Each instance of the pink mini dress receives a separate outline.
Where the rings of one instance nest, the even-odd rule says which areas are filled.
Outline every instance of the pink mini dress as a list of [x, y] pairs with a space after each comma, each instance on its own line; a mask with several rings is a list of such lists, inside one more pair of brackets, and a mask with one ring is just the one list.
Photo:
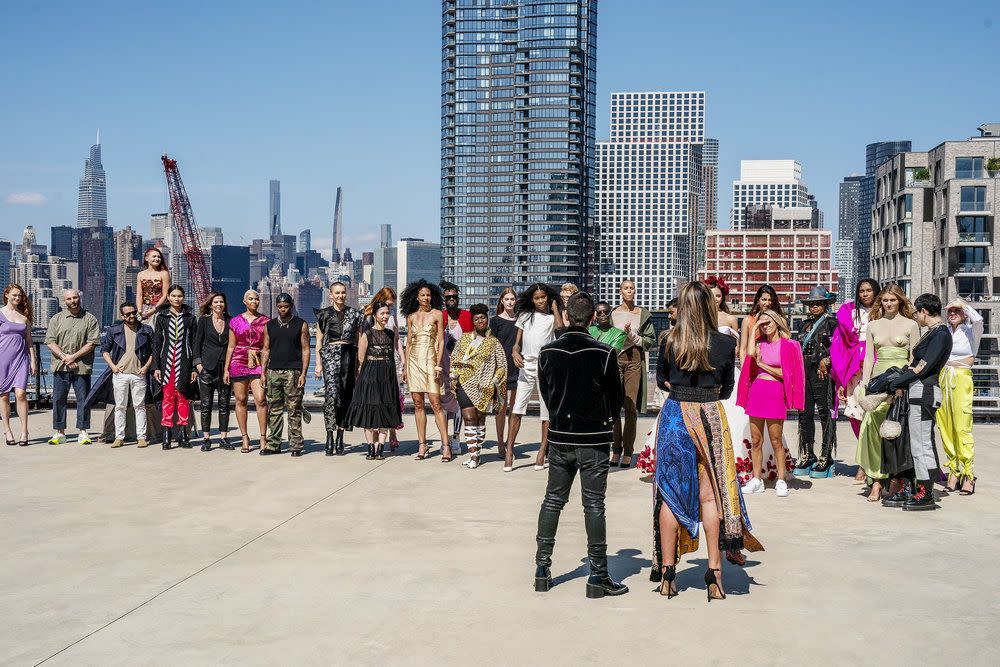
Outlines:
[[259, 361], [263, 345], [266, 325], [269, 320], [268, 316], [258, 315], [251, 323], [241, 314], [230, 319], [230, 328], [236, 338], [236, 342], [229, 368], [230, 377], [232, 381], [237, 381], [260, 378], [261, 370], [259, 363], [252, 367], [248, 366], [248, 359], [250, 350], [254, 350]]
[[[783, 420], [788, 416], [783, 383], [779, 381], [763, 370], [761, 370], [751, 382], [748, 393], [748, 402], [746, 408], [746, 414], [750, 417], [768, 419]], [[762, 341], [759, 345], [762, 362], [768, 366], [781, 367], [781, 340], [773, 342]]]

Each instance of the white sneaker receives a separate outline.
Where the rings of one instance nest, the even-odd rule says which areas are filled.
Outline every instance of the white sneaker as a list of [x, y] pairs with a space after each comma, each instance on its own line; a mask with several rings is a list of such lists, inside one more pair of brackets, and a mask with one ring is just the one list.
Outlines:
[[48, 444], [53, 445], [58, 445], [65, 444], [66, 440], [66, 436], [60, 433], [56, 433], [48, 440]]
[[742, 494], [747, 494], [764, 493], [764, 483], [760, 478], [754, 477], [745, 485], [741, 488]]
[[775, 487], [775, 492], [778, 497], [787, 497], [789, 492], [788, 490], [787, 483], [783, 480], [777, 480]]
[[86, 430], [81, 430], [78, 435], [78, 444], [83, 445], [87, 445], [92, 444], [92, 440], [88, 434]]

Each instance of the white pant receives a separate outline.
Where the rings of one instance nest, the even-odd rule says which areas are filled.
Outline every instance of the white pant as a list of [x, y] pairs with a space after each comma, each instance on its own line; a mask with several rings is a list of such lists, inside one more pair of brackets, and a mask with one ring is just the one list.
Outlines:
[[[523, 415], [527, 414], [529, 402], [534, 391], [539, 389], [538, 380], [538, 361], [537, 357], [524, 358], [524, 365], [520, 370], [517, 381], [517, 386], [513, 414]], [[539, 405], [541, 421], [549, 421], [549, 413], [539, 391]]]
[[145, 377], [133, 374], [117, 373], [112, 376], [112, 384], [115, 403], [115, 439], [125, 439], [127, 412], [130, 393], [135, 417], [137, 439], [142, 440], [146, 439], [146, 415], [145, 404], [146, 382]]

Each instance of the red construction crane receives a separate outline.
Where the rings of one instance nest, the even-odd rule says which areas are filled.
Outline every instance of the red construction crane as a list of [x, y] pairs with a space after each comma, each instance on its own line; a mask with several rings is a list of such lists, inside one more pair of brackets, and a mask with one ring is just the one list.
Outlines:
[[191, 205], [175, 161], [164, 154], [161, 158], [164, 167], [170, 199], [170, 205], [176, 229], [181, 239], [188, 266], [190, 278], [195, 292], [194, 303], [200, 303], [206, 299], [211, 289], [211, 283], [200, 242], [198, 231]]

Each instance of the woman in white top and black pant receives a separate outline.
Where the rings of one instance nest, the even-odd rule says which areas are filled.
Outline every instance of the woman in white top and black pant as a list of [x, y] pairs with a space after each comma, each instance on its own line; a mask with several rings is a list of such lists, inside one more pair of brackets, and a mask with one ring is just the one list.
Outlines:
[[945, 467], [948, 473], [946, 488], [950, 491], [959, 490], [960, 495], [971, 495], [975, 489], [974, 462], [974, 442], [972, 432], [973, 373], [972, 368], [984, 330], [983, 317], [966, 303], [958, 298], [947, 305], [947, 323], [952, 334], [952, 349], [948, 360], [939, 377], [939, 382], [943, 395], [942, 404], [935, 414], [946, 458]]

